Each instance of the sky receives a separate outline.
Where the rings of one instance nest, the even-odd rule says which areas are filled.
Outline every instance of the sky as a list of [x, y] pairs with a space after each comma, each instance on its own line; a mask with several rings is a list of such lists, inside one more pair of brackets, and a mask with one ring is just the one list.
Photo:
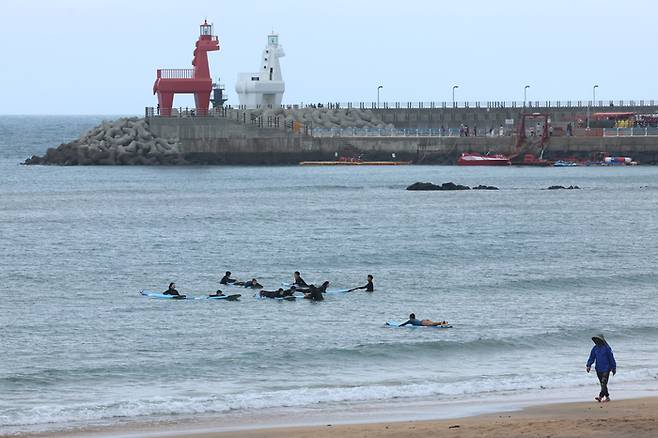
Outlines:
[[[201, 21], [208, 19], [220, 41], [221, 51], [209, 53], [212, 76], [226, 85], [230, 104], [238, 105], [234, 88], [238, 72], [257, 71], [268, 33], [276, 31], [287, 56], [280, 60], [286, 87], [283, 103], [376, 101], [378, 85], [382, 85], [381, 101], [452, 101], [452, 85], [458, 85], [455, 98], [459, 101], [523, 100], [524, 85], [529, 85], [528, 100], [588, 100], [596, 83], [598, 99], [658, 99], [657, 58], [654, 45], [658, 2], [647, 0], [628, 2], [601, 0], [556, 0], [543, 2], [527, 0], [413, 0], [397, 1], [377, 0], [269, 0], [175, 0], [1, 0], [0, 5], [0, 114], [143, 114], [144, 107], [157, 105], [152, 89], [157, 68], [189, 68]], [[193, 106], [192, 96], [177, 95], [174, 106]]]

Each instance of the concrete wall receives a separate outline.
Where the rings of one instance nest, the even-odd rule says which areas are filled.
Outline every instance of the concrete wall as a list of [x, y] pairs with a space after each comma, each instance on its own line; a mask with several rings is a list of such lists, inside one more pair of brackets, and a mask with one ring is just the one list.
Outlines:
[[[153, 118], [148, 121], [152, 132], [159, 136], [179, 139], [186, 157], [195, 162], [213, 164], [294, 164], [306, 160], [333, 160], [337, 156], [359, 156], [371, 160], [391, 160], [395, 154], [395, 160], [412, 160], [419, 163], [453, 163], [462, 152], [489, 152], [510, 154], [515, 150], [515, 137], [313, 137], [276, 128], [264, 128], [223, 118]], [[572, 156], [585, 158], [599, 152], [606, 152], [612, 155], [630, 156], [643, 162], [658, 162], [658, 137], [551, 137], [545, 151], [545, 158], [562, 158]], [[476, 117], [481, 111], [471, 110]], [[508, 115], [499, 112], [504, 118]]]

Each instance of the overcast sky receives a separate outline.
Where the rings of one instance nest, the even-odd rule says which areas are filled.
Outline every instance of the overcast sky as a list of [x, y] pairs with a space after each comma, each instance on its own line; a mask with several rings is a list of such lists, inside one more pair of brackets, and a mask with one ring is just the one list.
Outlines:
[[[231, 104], [238, 104], [234, 86], [238, 72], [257, 71], [268, 32], [275, 30], [287, 55], [281, 61], [286, 87], [283, 103], [375, 100], [377, 85], [383, 85], [382, 101], [451, 101], [452, 86], [458, 84], [456, 100], [523, 100], [523, 86], [529, 84], [528, 100], [589, 99], [594, 84], [598, 84], [597, 99], [658, 99], [656, 40], [656, 15], [658, 3], [648, 0], [628, 2], [601, 0], [538, 1], [522, 0], [408, 0], [404, 1], [370, 0], [286, 0], [272, 1], [176, 0], [2, 0], [0, 7], [0, 114], [142, 114], [145, 107], [157, 104], [152, 92], [156, 68], [189, 68], [200, 22], [205, 18], [214, 23], [222, 50], [210, 54], [211, 74], [226, 84]], [[191, 96], [177, 96], [175, 106], [192, 106]]]

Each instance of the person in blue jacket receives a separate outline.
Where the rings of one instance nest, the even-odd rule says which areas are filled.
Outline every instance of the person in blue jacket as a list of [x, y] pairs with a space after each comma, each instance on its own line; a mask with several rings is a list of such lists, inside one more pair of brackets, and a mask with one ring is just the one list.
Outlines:
[[610, 401], [607, 385], [611, 372], [614, 376], [616, 373], [616, 363], [613, 352], [603, 335], [597, 335], [591, 338], [595, 344], [591, 351], [586, 367], [586, 370], [589, 374], [592, 364], [596, 362], [595, 369], [601, 386], [601, 390], [598, 397], [594, 398], [599, 402], [606, 402]]

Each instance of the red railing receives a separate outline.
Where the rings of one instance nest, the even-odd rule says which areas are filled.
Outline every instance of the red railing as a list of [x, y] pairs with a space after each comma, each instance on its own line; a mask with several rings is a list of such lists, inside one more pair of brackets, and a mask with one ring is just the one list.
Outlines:
[[170, 79], [193, 79], [194, 75], [194, 69], [157, 69], [157, 78]]

